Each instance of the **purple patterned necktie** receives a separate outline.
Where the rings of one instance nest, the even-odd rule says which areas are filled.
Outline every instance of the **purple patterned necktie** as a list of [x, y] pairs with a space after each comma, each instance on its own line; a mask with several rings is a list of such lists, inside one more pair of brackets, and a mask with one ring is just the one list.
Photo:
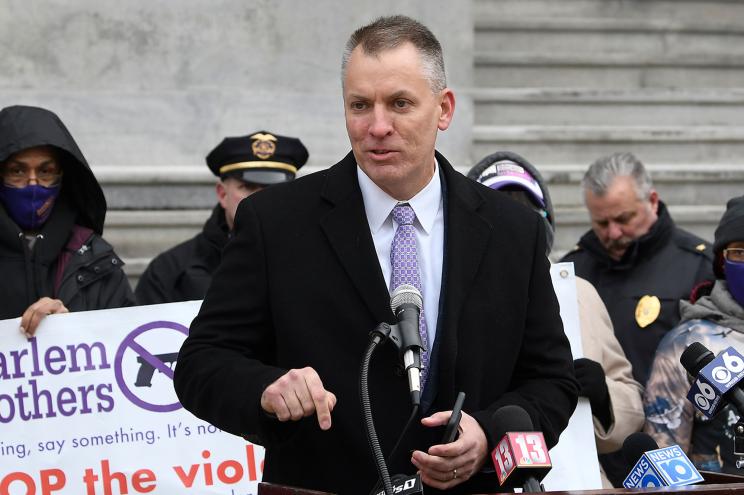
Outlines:
[[[411, 284], [423, 294], [417, 259], [417, 248], [414, 223], [416, 216], [410, 205], [406, 204], [400, 204], [395, 206], [392, 212], [393, 219], [398, 225], [392, 243], [390, 256], [392, 270], [390, 288], [391, 292], [403, 284]], [[419, 319], [419, 331], [424, 349], [421, 358], [422, 363], [421, 384], [423, 390], [428, 372], [429, 351], [427, 330], [423, 307]]]

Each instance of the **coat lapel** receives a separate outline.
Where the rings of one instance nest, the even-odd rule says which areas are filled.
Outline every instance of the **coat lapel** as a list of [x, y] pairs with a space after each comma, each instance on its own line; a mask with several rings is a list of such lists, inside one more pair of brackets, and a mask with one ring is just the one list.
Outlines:
[[484, 200], [471, 181], [454, 170], [442, 155], [437, 154], [437, 159], [443, 170], [446, 183], [445, 239], [442, 288], [443, 299], [440, 305], [439, 325], [437, 332], [438, 347], [439, 389], [444, 405], [453, 403], [455, 396], [455, 365], [457, 361], [458, 324], [465, 300], [472, 295], [469, 291], [486, 251], [493, 228], [477, 211]]
[[[493, 227], [477, 212], [484, 200], [472, 182], [454, 170], [444, 157], [437, 153], [437, 159], [443, 171], [446, 186], [445, 237], [442, 289], [437, 337], [440, 398], [451, 405], [455, 395], [455, 364], [457, 360], [458, 323], [465, 300], [470, 296], [468, 289], [476, 276], [487, 248]], [[374, 247], [356, 174], [356, 163], [351, 153], [330, 170], [322, 195], [331, 205], [330, 211], [321, 220], [320, 224], [335, 254], [376, 321], [393, 321], [393, 315], [389, 308], [389, 295]]]
[[350, 152], [340, 163], [330, 169], [322, 195], [333, 206], [328, 214], [321, 219], [320, 224], [342, 266], [377, 322], [392, 322], [393, 315], [389, 307], [389, 295], [373, 243], [356, 174], [356, 164], [353, 156]]

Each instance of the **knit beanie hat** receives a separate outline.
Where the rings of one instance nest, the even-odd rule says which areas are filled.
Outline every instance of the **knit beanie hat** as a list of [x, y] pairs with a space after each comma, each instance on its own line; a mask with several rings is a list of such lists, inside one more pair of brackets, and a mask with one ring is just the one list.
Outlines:
[[551, 251], [554, 237], [555, 225], [554, 209], [546, 182], [535, 166], [516, 153], [505, 151], [497, 151], [486, 156], [470, 169], [467, 175], [470, 178], [495, 190], [502, 190], [510, 188], [524, 191], [530, 199], [533, 206], [542, 214], [546, 228], [547, 251]]
[[723, 250], [729, 243], [737, 241], [744, 241], [744, 195], [730, 199], [727, 204], [727, 207], [714, 233], [714, 243], [713, 247], [714, 257], [714, 271], [717, 277], [721, 279], [725, 278], [723, 271]]

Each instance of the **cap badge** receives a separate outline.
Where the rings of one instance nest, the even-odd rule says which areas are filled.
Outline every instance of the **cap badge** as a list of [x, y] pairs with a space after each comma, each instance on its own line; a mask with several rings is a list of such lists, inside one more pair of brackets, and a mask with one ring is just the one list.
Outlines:
[[276, 150], [276, 144], [277, 138], [271, 134], [265, 133], [258, 133], [249, 137], [253, 140], [252, 145], [252, 151], [256, 157], [265, 160], [273, 156]]
[[661, 305], [659, 298], [657, 296], [645, 295], [639, 300], [635, 310], [635, 319], [640, 328], [644, 328], [656, 321], [660, 313]]

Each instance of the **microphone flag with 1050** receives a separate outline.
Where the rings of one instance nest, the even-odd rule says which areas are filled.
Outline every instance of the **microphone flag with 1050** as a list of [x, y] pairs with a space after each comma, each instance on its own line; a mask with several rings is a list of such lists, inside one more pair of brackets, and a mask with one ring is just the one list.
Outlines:
[[420, 379], [421, 371], [421, 353], [425, 351], [419, 330], [419, 320], [423, 303], [422, 295], [413, 285], [403, 284], [395, 288], [391, 295], [390, 305], [397, 322], [393, 327], [394, 332], [396, 328], [400, 338], [399, 348], [403, 359], [404, 368], [408, 376], [409, 388], [413, 403], [417, 405], [420, 403], [421, 385]]
[[507, 484], [511, 487], [520, 486], [526, 492], [533, 492], [544, 491], [540, 483], [550, 470], [552, 466], [543, 434], [534, 430], [529, 414], [521, 407], [514, 405], [500, 407], [495, 411], [492, 417], [494, 448], [491, 455], [496, 473], [501, 486]]
[[646, 433], [639, 432], [631, 435], [625, 440], [622, 450], [625, 457], [630, 465], [638, 458], [623, 483], [624, 488], [642, 488], [683, 486], [705, 481], [700, 474], [678, 445], [663, 448], [659, 448], [655, 441]]
[[[419, 495], [423, 494], [423, 486], [419, 474], [418, 474], [408, 476], [402, 475], [394, 475], [392, 478], [393, 495]], [[383, 489], [373, 494], [374, 495], [385, 495]]]
[[680, 361], [683, 366], [692, 377], [694, 381], [688, 393], [687, 398], [695, 408], [708, 418], [713, 417], [727, 400], [737, 409], [740, 416], [744, 413], [744, 392], [737, 386], [744, 376], [744, 357], [734, 347], [729, 347], [716, 356], [702, 344], [698, 342], [694, 342], [687, 347], [680, 357]]

